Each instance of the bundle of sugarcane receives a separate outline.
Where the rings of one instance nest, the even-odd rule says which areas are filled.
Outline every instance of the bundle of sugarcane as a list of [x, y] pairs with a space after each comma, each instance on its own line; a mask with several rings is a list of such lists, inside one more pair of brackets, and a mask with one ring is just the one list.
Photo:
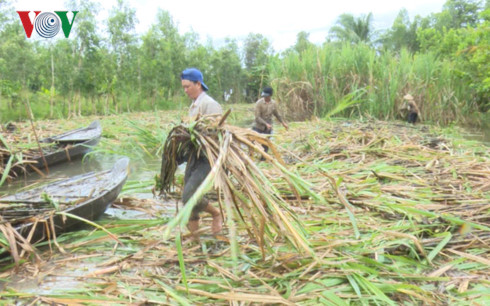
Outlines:
[[[179, 224], [186, 224], [195, 203], [208, 191], [213, 187], [218, 191], [218, 200], [221, 210], [226, 212], [232, 250], [236, 248], [236, 225], [241, 224], [247, 231], [250, 237], [256, 241], [260, 247], [263, 255], [273, 242], [284, 238], [298, 251], [313, 254], [306, 237], [306, 233], [301, 223], [292, 211], [271, 180], [278, 179], [263, 171], [254, 163], [253, 154], [257, 154], [264, 157], [282, 176], [287, 182], [299, 200], [301, 194], [307, 193], [321, 201], [319, 196], [311, 193], [311, 189], [307, 182], [289, 172], [284, 166], [281, 157], [271, 141], [262, 135], [252, 130], [224, 124], [229, 111], [223, 116], [207, 116], [199, 118], [189, 124], [180, 124], [171, 130], [166, 141], [162, 158], [161, 183], [161, 190], [164, 194], [170, 191], [174, 181], [174, 176], [178, 161], [182, 162], [189, 153], [205, 154], [211, 164], [211, 171], [194, 195], [174, 219], [168, 224], [166, 234]], [[271, 155], [265, 152], [262, 145], [267, 145], [270, 149]]]

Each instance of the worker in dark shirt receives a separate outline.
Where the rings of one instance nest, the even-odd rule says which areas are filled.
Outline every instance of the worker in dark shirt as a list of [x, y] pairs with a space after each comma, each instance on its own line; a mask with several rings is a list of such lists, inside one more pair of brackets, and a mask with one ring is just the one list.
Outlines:
[[[255, 109], [255, 120], [253, 128], [254, 131], [264, 134], [272, 134], [272, 123], [273, 125], [272, 117], [275, 116], [279, 122], [283, 125], [286, 130], [288, 130], [288, 126], [279, 113], [277, 109], [277, 103], [272, 99], [273, 89], [270, 87], [265, 87], [261, 94], [261, 98], [256, 102]], [[268, 146], [263, 145], [265, 153], [268, 151]]]

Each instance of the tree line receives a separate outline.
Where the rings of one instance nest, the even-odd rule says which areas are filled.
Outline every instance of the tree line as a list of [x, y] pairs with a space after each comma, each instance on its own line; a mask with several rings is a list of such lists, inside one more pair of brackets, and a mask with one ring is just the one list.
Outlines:
[[25, 105], [28, 100], [35, 118], [66, 118], [91, 114], [105, 114], [132, 111], [176, 108], [188, 104], [180, 86], [180, 72], [186, 67], [198, 67], [203, 72], [212, 96], [225, 103], [254, 102], [264, 85], [272, 84], [281, 100], [291, 109], [302, 107], [308, 115], [324, 116], [346, 101], [346, 97], [354, 97], [363, 103], [342, 113], [346, 116], [370, 115], [385, 118], [395, 118], [401, 92], [412, 91], [423, 103], [429, 118], [436, 121], [440, 114], [446, 117], [442, 122], [463, 118], [476, 112], [485, 113], [490, 107], [490, 1], [462, 0], [447, 0], [441, 12], [424, 17], [416, 16], [411, 21], [405, 8], [400, 11], [391, 28], [381, 31], [373, 29], [373, 15], [354, 16], [350, 14], [341, 14], [322, 45], [310, 43], [307, 31], [298, 33], [296, 44], [281, 52], [274, 51], [269, 40], [260, 33], [251, 33], [242, 41], [230, 37], [217, 48], [211, 41], [203, 45], [194, 31], [180, 34], [176, 23], [167, 11], [159, 10], [154, 24], [143, 34], [135, 33], [136, 13], [124, 0], [119, 0], [101, 27], [96, 21], [102, 7], [98, 2], [71, 0], [67, 9], [79, 11], [69, 38], [43, 40], [27, 39], [18, 16], [9, 1], [0, 3], [0, 118], [2, 122], [26, 119], [27, 113]]

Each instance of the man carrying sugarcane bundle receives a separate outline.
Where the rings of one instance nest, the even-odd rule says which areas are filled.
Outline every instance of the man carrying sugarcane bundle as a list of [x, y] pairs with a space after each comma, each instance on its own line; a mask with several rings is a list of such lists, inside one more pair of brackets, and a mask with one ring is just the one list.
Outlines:
[[[189, 115], [192, 119], [198, 116], [213, 114], [222, 114], [222, 109], [219, 103], [209, 96], [206, 92], [208, 88], [203, 81], [203, 75], [197, 68], [188, 68], [183, 71], [181, 75], [181, 81], [183, 89], [192, 102], [189, 109]], [[194, 151], [184, 158], [178, 161], [180, 163], [187, 161], [184, 179], [184, 188], [182, 198], [184, 205], [189, 200], [209, 173], [211, 169], [209, 161], [203, 152]], [[222, 218], [220, 210], [211, 205], [205, 195], [194, 207], [187, 226], [194, 238], [198, 238], [196, 233], [199, 229], [199, 213], [203, 211], [210, 213], [212, 216], [212, 233], [216, 234], [222, 230]]]
[[[271, 98], [274, 90], [270, 87], [265, 87], [262, 92], [261, 95], [262, 98], [257, 101], [255, 107], [255, 121], [254, 125], [252, 129], [257, 132], [264, 134], [272, 134], [272, 116], [275, 116], [284, 127], [288, 131], [288, 124], [283, 120], [278, 111], [276, 102]], [[263, 144], [264, 151], [267, 152], [269, 148]]]
[[[221, 230], [224, 217], [219, 210], [211, 206], [207, 200], [200, 198], [213, 187], [218, 190], [218, 202], [226, 208], [229, 225], [230, 242], [233, 247], [237, 241], [237, 223], [244, 227], [252, 239], [257, 242], [264, 259], [266, 250], [273, 250], [272, 243], [277, 243], [277, 237], [285, 237], [285, 242], [312, 254], [313, 250], [303, 234], [299, 233], [298, 229], [304, 233], [298, 218], [290, 208], [288, 203], [283, 199], [271, 179], [277, 180], [277, 171], [262, 173], [252, 159], [247, 156], [245, 150], [254, 151], [260, 150], [256, 142], [267, 144], [278, 160], [271, 165], [288, 177], [289, 172], [284, 166], [284, 162], [272, 143], [260, 135], [247, 129], [225, 124], [226, 117], [230, 114], [230, 109], [222, 115], [220, 105], [205, 94], [207, 87], [203, 82], [202, 75], [197, 69], [185, 69], [181, 75], [182, 85], [186, 93], [193, 101], [189, 111], [190, 116], [197, 116], [194, 121], [182, 123], [172, 128], [167, 137], [163, 148], [161, 174], [156, 186], [160, 191], [160, 195], [172, 192], [175, 181], [175, 174], [179, 163], [187, 160], [183, 195], [184, 207], [175, 218], [168, 223], [162, 237], [167, 237], [175, 227], [188, 220], [187, 225], [193, 235], [194, 240], [198, 240], [199, 212], [204, 211], [208, 212], [213, 216], [212, 229], [215, 234]], [[300, 191], [296, 189], [291, 192], [299, 196]], [[289, 184], [293, 189], [297, 184]], [[292, 181], [292, 176], [287, 181]]]

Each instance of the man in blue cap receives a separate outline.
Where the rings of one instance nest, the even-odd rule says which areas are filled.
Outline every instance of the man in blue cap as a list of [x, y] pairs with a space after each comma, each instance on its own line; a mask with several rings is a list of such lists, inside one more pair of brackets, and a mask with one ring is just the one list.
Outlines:
[[181, 78], [182, 86], [185, 92], [193, 101], [190, 107], [189, 112], [189, 117], [194, 117], [198, 115], [217, 114], [222, 114], [222, 109], [219, 103], [218, 103], [205, 92], [209, 89], [203, 81], [203, 75], [198, 69], [194, 68], [189, 68], [182, 71]]
[[[189, 115], [191, 118], [199, 115], [222, 114], [222, 109], [219, 103], [209, 96], [206, 92], [208, 88], [204, 82], [202, 73], [197, 68], [188, 68], [183, 71], [181, 75], [181, 82], [185, 92], [192, 101], [189, 111]], [[203, 152], [198, 153], [197, 150], [188, 156], [184, 179], [183, 201], [184, 205], [189, 200], [209, 173], [211, 169], [209, 161]], [[199, 230], [199, 213], [203, 211], [210, 213], [212, 216], [212, 231], [214, 235], [222, 230], [222, 218], [220, 210], [211, 205], [206, 197], [203, 197], [196, 205], [193, 210], [187, 226], [195, 239], [198, 239], [197, 231]]]

